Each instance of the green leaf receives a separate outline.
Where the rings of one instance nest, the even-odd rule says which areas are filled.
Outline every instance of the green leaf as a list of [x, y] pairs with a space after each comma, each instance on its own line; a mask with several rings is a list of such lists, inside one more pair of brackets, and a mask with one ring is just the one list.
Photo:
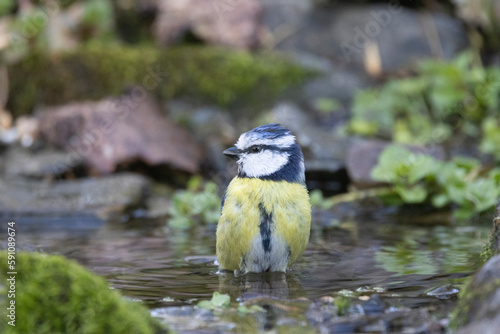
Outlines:
[[212, 223], [216, 223], [220, 215], [220, 198], [218, 194], [218, 186], [213, 182], [207, 182], [203, 185], [203, 179], [199, 176], [193, 176], [188, 182], [187, 190], [178, 191], [172, 198], [171, 204], [168, 211], [170, 216], [169, 225], [174, 228], [184, 229], [192, 226], [197, 223], [205, 224]]
[[445, 194], [440, 194], [433, 196], [431, 200], [433, 206], [439, 208], [441, 208], [447, 205], [450, 201], [449, 197]]
[[467, 184], [466, 193], [466, 197], [473, 205], [476, 212], [481, 212], [485, 210], [495, 206], [498, 200], [499, 195], [499, 191], [494, 181], [489, 179], [482, 178]]
[[230, 296], [227, 294], [221, 294], [218, 292], [214, 292], [213, 295], [211, 302], [214, 307], [224, 307], [229, 306], [230, 302]]
[[380, 154], [378, 164], [374, 168], [371, 173], [372, 178], [377, 181], [395, 183], [399, 180], [402, 174], [406, 174], [405, 171], [407, 171], [407, 165], [408, 159], [411, 154], [409, 150], [400, 145], [390, 145]]
[[482, 125], [483, 138], [480, 144], [480, 149], [482, 153], [492, 154], [500, 162], [500, 124], [498, 120], [493, 117], [490, 117], [483, 120]]
[[408, 187], [397, 185], [395, 188], [398, 193], [406, 203], [420, 203], [424, 202], [427, 197], [427, 192], [426, 188], [422, 185], [416, 185], [409, 187]]
[[408, 182], [411, 184], [415, 183], [421, 180], [426, 177], [434, 175], [440, 168], [440, 162], [430, 156], [421, 154], [412, 154], [410, 157], [410, 167], [408, 177]]
[[210, 301], [204, 300], [202, 301], [201, 301], [196, 305], [200, 308], [207, 309], [212, 309], [212, 303]]
[[230, 305], [230, 296], [226, 294], [221, 294], [218, 292], [214, 292], [211, 300], [210, 301], [204, 300], [205, 301], [201, 301], [196, 305], [200, 308], [209, 309], [226, 308]]

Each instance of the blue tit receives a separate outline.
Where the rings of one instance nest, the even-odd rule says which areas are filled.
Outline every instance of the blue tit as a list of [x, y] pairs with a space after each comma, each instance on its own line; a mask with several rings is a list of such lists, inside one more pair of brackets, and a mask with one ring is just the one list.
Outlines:
[[235, 146], [224, 151], [225, 155], [237, 161], [238, 174], [230, 183], [222, 200], [221, 215], [217, 228], [216, 250], [220, 269], [234, 271], [236, 275], [252, 272], [285, 272], [303, 253], [308, 243], [310, 234], [311, 210], [308, 193], [305, 183], [305, 169], [302, 151], [291, 132], [279, 124], [266, 124], [258, 127], [241, 135]]

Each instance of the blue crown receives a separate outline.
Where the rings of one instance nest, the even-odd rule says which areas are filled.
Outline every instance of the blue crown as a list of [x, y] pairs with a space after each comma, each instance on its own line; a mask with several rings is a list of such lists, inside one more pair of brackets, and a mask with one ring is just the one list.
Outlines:
[[272, 139], [291, 134], [291, 131], [279, 124], [273, 123], [275, 124], [268, 124], [260, 126], [246, 133], [251, 139], [261, 138]]

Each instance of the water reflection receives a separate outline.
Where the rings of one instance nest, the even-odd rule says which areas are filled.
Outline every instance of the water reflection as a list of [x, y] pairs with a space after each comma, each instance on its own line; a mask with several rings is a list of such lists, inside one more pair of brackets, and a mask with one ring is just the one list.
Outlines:
[[263, 296], [283, 300], [295, 299], [306, 296], [306, 293], [303, 289], [298, 275], [294, 273], [267, 273], [259, 274], [251, 273], [241, 276], [234, 276], [232, 272], [224, 271], [219, 274], [219, 292], [229, 294], [233, 300], [240, 298], [256, 297]]
[[107, 278], [114, 288], [120, 289], [125, 295], [142, 300], [152, 307], [186, 305], [211, 297], [213, 292], [229, 293], [234, 299], [250, 295], [266, 295], [276, 299], [296, 300], [302, 298], [318, 298], [328, 295], [335, 295], [340, 291], [377, 291], [392, 304], [412, 307], [443, 303], [436, 298], [426, 295], [427, 291], [448, 283], [453, 283], [474, 271], [479, 265], [477, 258], [488, 235], [489, 223], [485, 222], [484, 226], [466, 227], [445, 225], [441, 226], [425, 226], [410, 224], [386, 217], [382, 219], [353, 219], [313, 230], [310, 244], [303, 258], [296, 264], [291, 272], [286, 274], [247, 275], [235, 278], [230, 272], [218, 276], [215, 261], [215, 227], [198, 227], [188, 231], [167, 230], [163, 221], [108, 222], [102, 227], [83, 237], [67, 232], [24, 231], [19, 240], [20, 247], [61, 254], [74, 259]]

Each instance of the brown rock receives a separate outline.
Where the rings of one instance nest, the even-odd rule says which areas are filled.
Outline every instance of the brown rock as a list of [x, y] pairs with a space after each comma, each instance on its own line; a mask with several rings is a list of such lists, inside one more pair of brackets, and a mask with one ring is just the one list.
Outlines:
[[257, 44], [260, 25], [261, 7], [260, 3], [256, 0], [237, 1], [233, 0], [217, 0], [213, 1], [201, 0], [161, 0], [159, 6], [159, 12], [154, 25], [154, 31], [158, 42], [163, 45], [169, 45], [190, 32], [198, 38], [208, 43], [246, 49], [252, 48]]
[[[347, 170], [352, 182], [358, 187], [363, 188], [367, 188], [380, 185], [381, 183], [372, 179], [371, 174], [372, 169], [378, 164], [379, 157], [383, 150], [392, 143], [378, 140], [363, 140], [353, 144], [349, 149], [347, 153], [346, 164]], [[443, 159], [445, 155], [442, 147], [434, 146], [430, 148], [415, 146], [407, 146], [407, 148], [413, 152], [430, 155], [438, 159]]]
[[102, 173], [108, 173], [113, 172], [118, 164], [140, 160], [150, 165], [168, 165], [175, 169], [191, 173], [198, 172], [202, 154], [201, 150], [186, 131], [178, 127], [163, 115], [159, 106], [149, 97], [131, 95], [115, 99], [111, 98], [97, 102], [76, 103], [57, 107], [48, 108], [39, 114], [41, 135], [49, 142], [65, 149], [76, 158], [82, 158], [87, 165]]

